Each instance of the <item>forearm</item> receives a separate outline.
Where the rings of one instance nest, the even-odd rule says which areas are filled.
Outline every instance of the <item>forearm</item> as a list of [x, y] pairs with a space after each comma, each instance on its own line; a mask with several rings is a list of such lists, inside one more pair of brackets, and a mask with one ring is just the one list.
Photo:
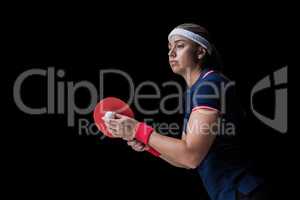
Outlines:
[[162, 135], [156, 132], [153, 132], [150, 137], [149, 140], [149, 145], [151, 146], [159, 152], [166, 161], [174, 165], [174, 166], [178, 166], [186, 168], [190, 168], [189, 165], [189, 158], [191, 157], [189, 152], [185, 141], [183, 140], [170, 137]]
[[173, 161], [166, 157], [167, 156], [160, 155], [160, 159], [161, 158], [173, 166], [181, 168], [189, 169], [190, 168], [186, 166]]

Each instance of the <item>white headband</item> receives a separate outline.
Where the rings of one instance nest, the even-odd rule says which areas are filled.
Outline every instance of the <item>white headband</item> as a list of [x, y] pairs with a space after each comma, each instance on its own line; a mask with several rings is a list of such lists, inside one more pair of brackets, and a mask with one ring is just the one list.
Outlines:
[[174, 35], [179, 35], [187, 38], [195, 42], [205, 48], [211, 56], [212, 50], [212, 48], [209, 42], [203, 37], [190, 31], [180, 28], [176, 28], [172, 30], [168, 37], [169, 42], [171, 38]]

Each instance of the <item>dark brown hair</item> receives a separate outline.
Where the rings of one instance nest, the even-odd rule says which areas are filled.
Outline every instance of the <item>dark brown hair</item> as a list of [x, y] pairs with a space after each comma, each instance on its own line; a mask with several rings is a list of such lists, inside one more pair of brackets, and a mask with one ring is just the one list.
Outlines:
[[221, 71], [221, 70], [223, 67], [222, 61], [220, 56], [213, 43], [210, 35], [206, 28], [203, 27], [197, 24], [191, 23], [183, 23], [185, 24], [181, 24], [175, 28], [179, 28], [187, 30], [199, 35], [203, 37], [210, 43], [212, 47], [212, 51], [211, 55], [207, 53], [205, 57], [204, 56], [203, 67], [206, 68], [210, 68], [212, 69]]

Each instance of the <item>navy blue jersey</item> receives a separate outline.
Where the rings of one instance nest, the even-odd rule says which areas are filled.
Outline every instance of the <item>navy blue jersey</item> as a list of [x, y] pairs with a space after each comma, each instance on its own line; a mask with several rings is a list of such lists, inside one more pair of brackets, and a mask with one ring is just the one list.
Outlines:
[[255, 175], [251, 172], [251, 168], [247, 160], [243, 157], [240, 139], [240, 121], [243, 117], [242, 112], [236, 97], [234, 83], [219, 73], [205, 69], [201, 74], [197, 81], [186, 91], [184, 101], [184, 132], [187, 133], [187, 125], [191, 112], [195, 111], [202, 108], [216, 110], [219, 112], [220, 116], [218, 123], [218, 128], [216, 133], [216, 137], [208, 153], [197, 168], [197, 170], [209, 195], [212, 200], [233, 200], [237, 191], [248, 194], [263, 182], [262, 178]]

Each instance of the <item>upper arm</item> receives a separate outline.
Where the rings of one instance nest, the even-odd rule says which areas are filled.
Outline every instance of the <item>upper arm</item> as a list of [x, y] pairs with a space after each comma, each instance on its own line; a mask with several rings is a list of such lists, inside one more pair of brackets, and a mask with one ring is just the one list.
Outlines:
[[207, 81], [200, 84], [195, 88], [191, 101], [191, 112], [188, 119], [187, 123], [184, 129], [185, 131], [182, 136], [182, 139], [185, 143], [186, 148], [193, 161], [194, 165], [199, 164], [202, 160], [207, 154], [212, 145], [219, 130], [215, 130], [219, 128], [218, 127], [219, 117], [221, 113], [221, 87], [223, 80], [218, 74], [214, 74], [207, 78]]
[[182, 134], [181, 139], [185, 141], [186, 139], [186, 134], [183, 130]]
[[215, 127], [218, 120], [219, 113], [217, 111], [204, 109], [199, 109], [197, 110], [192, 112], [189, 119], [186, 131], [186, 135], [182, 137], [185, 139], [185, 140], [188, 151], [194, 156], [195, 162], [200, 163], [203, 158], [205, 157], [209, 150], [217, 134], [213, 132], [213, 127]]

